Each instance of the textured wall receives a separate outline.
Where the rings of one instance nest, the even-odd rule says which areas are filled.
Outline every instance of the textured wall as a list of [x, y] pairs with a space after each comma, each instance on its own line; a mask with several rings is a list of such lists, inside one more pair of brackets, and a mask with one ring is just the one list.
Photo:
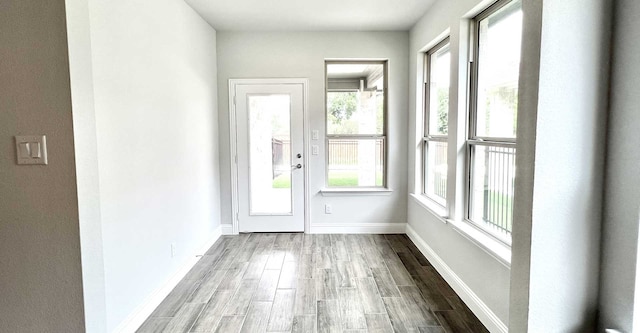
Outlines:
[[[161, 287], [212, 238], [219, 224], [219, 197], [216, 44], [216, 32], [182, 0], [128, 0], [106, 1], [90, 0], [89, 4], [98, 164], [100, 205], [104, 258], [104, 273], [107, 331], [112, 331], [124, 322]], [[171, 244], [175, 244], [175, 257], [171, 256]]]
[[[519, 332], [590, 332], [595, 331], [598, 299], [603, 181], [605, 158], [605, 144], [610, 35], [610, 3], [594, 0], [525, 1], [524, 9], [526, 26], [524, 36], [526, 55], [521, 67], [525, 73], [520, 84], [528, 94], [522, 95], [518, 130], [519, 150], [518, 163], [527, 167], [518, 171], [513, 242], [513, 262], [511, 286], [512, 293], [511, 306], [519, 310], [511, 313], [510, 331]], [[530, 90], [538, 82], [537, 96]]]
[[610, 108], [608, 128], [607, 162], [604, 225], [603, 230], [602, 274], [600, 300], [600, 328], [615, 328], [627, 332], [638, 331], [639, 310], [634, 319], [634, 296], [638, 300], [637, 275], [638, 231], [640, 206], [640, 179], [637, 168], [640, 164], [640, 148], [637, 137], [640, 132], [640, 94], [638, 88], [640, 84], [640, 3], [636, 0], [621, 0], [616, 2], [614, 17], [614, 28], [610, 98]]
[[[0, 332], [80, 332], [84, 329], [80, 245], [70, 90], [64, 0], [39, 1], [33, 0], [3, 0], [0, 5], [0, 251]], [[47, 138], [49, 164], [45, 166], [16, 166], [14, 135], [46, 134]]]
[[100, 201], [96, 130], [93, 91], [93, 77], [92, 72], [90, 30], [88, 0], [66, 0], [66, 9], [69, 51], [69, 60], [76, 162], [76, 170], [82, 263], [82, 270], [86, 332], [91, 333], [99, 333], [106, 332], [106, 314], [102, 228], [100, 214]]

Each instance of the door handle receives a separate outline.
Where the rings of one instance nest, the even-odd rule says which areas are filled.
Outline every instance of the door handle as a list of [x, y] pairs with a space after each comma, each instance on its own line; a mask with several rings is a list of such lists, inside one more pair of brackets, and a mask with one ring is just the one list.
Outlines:
[[301, 169], [302, 167], [302, 165], [300, 164], [296, 164], [298, 165], [292, 165], [292, 169]]

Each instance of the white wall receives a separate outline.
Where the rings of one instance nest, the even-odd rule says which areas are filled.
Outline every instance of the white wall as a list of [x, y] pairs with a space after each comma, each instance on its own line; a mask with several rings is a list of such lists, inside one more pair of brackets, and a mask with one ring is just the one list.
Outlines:
[[[79, 228], [74, 155], [74, 144], [65, 19], [65, 2], [61, 0], [42, 1], [34, 0], [2, 0], [0, 4], [0, 213], [0, 332], [84, 332], [83, 299]], [[14, 135], [43, 134], [47, 136], [48, 166], [17, 166]]]
[[[640, 98], [638, 91], [640, 84], [640, 15], [640, 2], [633, 0], [619, 0], [615, 6], [611, 86], [610, 91], [610, 107], [608, 129], [607, 161], [604, 224], [603, 228], [602, 273], [600, 299], [600, 328], [616, 328], [627, 332], [638, 331], [637, 323], [632, 326], [634, 307], [634, 295], [638, 296], [637, 279], [638, 228], [640, 205], [640, 178], [637, 173], [640, 162], [640, 147], [636, 136], [640, 133], [640, 113], [638, 109]], [[640, 314], [636, 307], [636, 317]]]
[[[511, 308], [519, 310], [511, 312], [510, 330], [516, 332], [594, 332], [597, 309], [604, 160], [609, 58], [610, 4], [597, 0], [550, 0], [525, 2], [525, 54], [521, 67], [525, 74], [519, 84], [524, 88], [520, 101], [518, 140], [518, 166], [528, 166], [518, 171], [512, 257], [513, 265]], [[537, 96], [530, 90], [537, 86]]]
[[[104, 277], [107, 331], [112, 331], [145, 302], [152, 293], [163, 285], [210, 240], [219, 223], [218, 125], [216, 91], [216, 32], [182, 0], [147, 1], [143, 0], [90, 1], [89, 7], [99, 182], [100, 212], [104, 258]], [[176, 244], [176, 256], [171, 258], [170, 243]]]
[[[467, 74], [466, 60], [458, 63], [457, 59], [466, 59], [467, 30], [461, 27], [464, 23], [461, 18], [471, 16], [489, 3], [476, 0], [468, 0], [452, 2], [442, 0], [435, 3], [430, 9], [410, 31], [410, 91], [409, 140], [410, 152], [408, 158], [409, 191], [416, 193], [412, 184], [419, 182], [420, 162], [416, 157], [419, 152], [422, 128], [422, 116], [415, 117], [421, 108], [422, 66], [423, 52], [442, 39], [448, 29], [450, 34], [452, 64], [451, 87], [457, 87], [450, 96], [449, 135], [453, 137], [458, 136], [461, 143], [465, 135], [457, 129], [466, 121], [466, 106], [464, 102], [466, 94], [466, 84], [464, 80]], [[426, 243], [443, 261], [469, 288], [504, 325], [509, 322], [509, 294], [510, 272], [509, 268], [456, 231], [451, 224], [444, 224], [441, 219], [410, 198], [408, 206], [409, 224]], [[450, 217], [461, 218], [462, 202], [458, 201], [457, 207], [448, 213]], [[456, 191], [462, 191], [455, 186], [455, 182], [451, 181], [448, 188], [448, 195], [456, 196]], [[450, 159], [449, 164], [455, 169], [454, 163], [461, 163], [461, 159]], [[449, 145], [455, 155], [463, 154], [455, 146]], [[458, 177], [464, 176], [458, 171]], [[463, 166], [456, 169], [463, 170]]]
[[94, 105], [89, 13], [88, 0], [66, 0], [67, 32], [68, 38], [71, 91], [73, 114], [73, 132], [75, 145], [76, 165], [76, 170], [82, 263], [84, 305], [86, 332], [106, 332], [106, 311], [102, 230], [100, 214], [100, 201], [96, 130]]
[[[230, 193], [230, 185], [228, 79], [233, 78], [271, 78], [296, 77], [309, 79], [309, 116], [311, 129], [320, 131], [320, 140], [310, 142], [320, 146], [319, 156], [310, 155], [310, 211], [312, 224], [351, 223], [406, 223], [406, 199], [407, 195], [406, 176], [406, 138], [408, 89], [407, 68], [408, 33], [404, 32], [360, 32], [356, 33], [336, 32], [261, 33], [257, 32], [218, 32], [218, 87], [220, 118], [220, 140], [221, 193]], [[388, 150], [388, 183], [393, 192], [385, 196], [324, 197], [318, 193], [325, 185], [325, 149], [324, 58], [380, 58], [389, 59]], [[228, 195], [222, 197], [222, 223], [231, 224], [231, 199]], [[333, 215], [324, 215], [325, 203], [332, 205]]]

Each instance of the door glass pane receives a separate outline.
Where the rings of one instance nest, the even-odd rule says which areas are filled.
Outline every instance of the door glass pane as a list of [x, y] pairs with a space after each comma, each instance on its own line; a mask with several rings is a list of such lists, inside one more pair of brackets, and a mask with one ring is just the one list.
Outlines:
[[515, 0], [479, 22], [478, 86], [477, 95], [476, 135], [484, 137], [516, 138], [516, 132], [518, 86], [522, 27], [522, 6], [520, 0]]
[[248, 95], [249, 119], [249, 141], [250, 163], [249, 167], [250, 181], [250, 215], [292, 215], [291, 167], [290, 122], [290, 95]]

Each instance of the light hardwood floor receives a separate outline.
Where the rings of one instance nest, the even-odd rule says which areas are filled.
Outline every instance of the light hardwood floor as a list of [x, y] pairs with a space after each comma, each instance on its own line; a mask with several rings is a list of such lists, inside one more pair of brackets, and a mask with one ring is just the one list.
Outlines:
[[263, 233], [221, 237], [167, 297], [144, 323], [138, 332], [372, 332], [488, 332], [485, 328], [413, 244], [405, 235], [317, 235], [293, 233], [271, 234]]

